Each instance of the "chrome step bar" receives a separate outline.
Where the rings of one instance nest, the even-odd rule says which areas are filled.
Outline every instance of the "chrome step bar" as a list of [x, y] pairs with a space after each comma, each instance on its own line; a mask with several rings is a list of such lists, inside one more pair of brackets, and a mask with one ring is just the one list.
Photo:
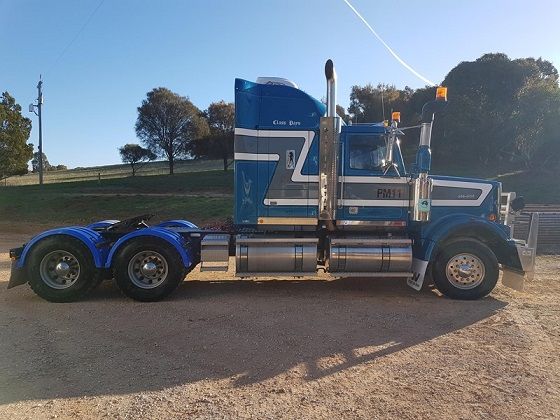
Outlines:
[[201, 264], [200, 271], [213, 271], [226, 272], [229, 268], [229, 249], [230, 235], [226, 234], [209, 234], [204, 237], [201, 242]]

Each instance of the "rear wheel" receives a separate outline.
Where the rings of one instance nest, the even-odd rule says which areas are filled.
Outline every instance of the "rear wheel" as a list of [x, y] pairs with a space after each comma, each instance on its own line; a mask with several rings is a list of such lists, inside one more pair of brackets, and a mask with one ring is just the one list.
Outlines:
[[172, 293], [184, 279], [186, 273], [181, 257], [175, 248], [165, 241], [154, 239], [141, 238], [132, 240], [123, 246], [115, 262], [115, 278], [118, 286], [125, 295], [133, 299], [141, 301], [156, 301], [162, 299]]
[[440, 292], [453, 299], [474, 300], [485, 296], [493, 290], [497, 282], [499, 274], [498, 262], [493, 252], [484, 244], [476, 240], [466, 238], [446, 244], [436, 258], [432, 272], [434, 283]]
[[95, 266], [89, 249], [79, 240], [64, 236], [54, 236], [43, 239], [33, 247], [28, 265], [29, 283], [36, 294], [49, 301], [56, 302], [70, 302], [82, 298], [92, 291], [102, 280], [102, 276]]

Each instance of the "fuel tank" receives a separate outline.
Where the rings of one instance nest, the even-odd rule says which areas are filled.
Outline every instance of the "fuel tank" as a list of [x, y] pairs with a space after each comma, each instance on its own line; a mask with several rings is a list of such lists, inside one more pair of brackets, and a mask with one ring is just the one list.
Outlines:
[[329, 248], [328, 271], [332, 273], [345, 272], [352, 273], [410, 272], [412, 265], [412, 247], [411, 240], [406, 238], [331, 238]]
[[272, 236], [263, 236], [253, 237], [239, 234], [236, 238], [236, 272], [237, 276], [264, 274], [307, 275], [316, 273], [317, 263], [317, 238], [296, 238]]

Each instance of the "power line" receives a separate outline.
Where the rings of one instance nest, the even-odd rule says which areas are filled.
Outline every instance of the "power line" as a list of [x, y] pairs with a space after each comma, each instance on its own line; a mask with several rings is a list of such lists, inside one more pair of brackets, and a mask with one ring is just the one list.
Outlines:
[[50, 72], [65, 54], [68, 50], [78, 38], [93, 18], [96, 13], [100, 8], [103, 4], [105, 0], [100, 0], [100, 1], [94, 10], [90, 14], [85, 22], [81, 27], [76, 34], [64, 48], [54, 61], [49, 68], [45, 73], [46, 74]]
[[437, 85], [431, 81], [423, 76], [414, 69], [402, 59], [396, 53], [381, 37], [372, 27], [366, 20], [354, 7], [348, 0], [343, 0], [348, 6], [356, 15], [367, 27], [372, 33], [383, 45], [396, 60], [407, 69], [417, 77], [426, 83], [432, 86]]

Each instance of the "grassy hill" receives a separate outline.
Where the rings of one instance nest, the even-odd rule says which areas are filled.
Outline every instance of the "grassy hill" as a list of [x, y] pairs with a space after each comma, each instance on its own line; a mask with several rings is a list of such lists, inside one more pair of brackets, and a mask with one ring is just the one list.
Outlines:
[[198, 172], [181, 173], [173, 176], [161, 175], [107, 179], [99, 181], [81, 181], [52, 184], [47, 184], [42, 187], [33, 185], [0, 188], [0, 213], [3, 223], [34, 224], [48, 225], [83, 224], [105, 219], [121, 219], [144, 213], [156, 213], [156, 220], [179, 218], [186, 219], [202, 225], [231, 215], [233, 208], [233, 171], [202, 170]]

